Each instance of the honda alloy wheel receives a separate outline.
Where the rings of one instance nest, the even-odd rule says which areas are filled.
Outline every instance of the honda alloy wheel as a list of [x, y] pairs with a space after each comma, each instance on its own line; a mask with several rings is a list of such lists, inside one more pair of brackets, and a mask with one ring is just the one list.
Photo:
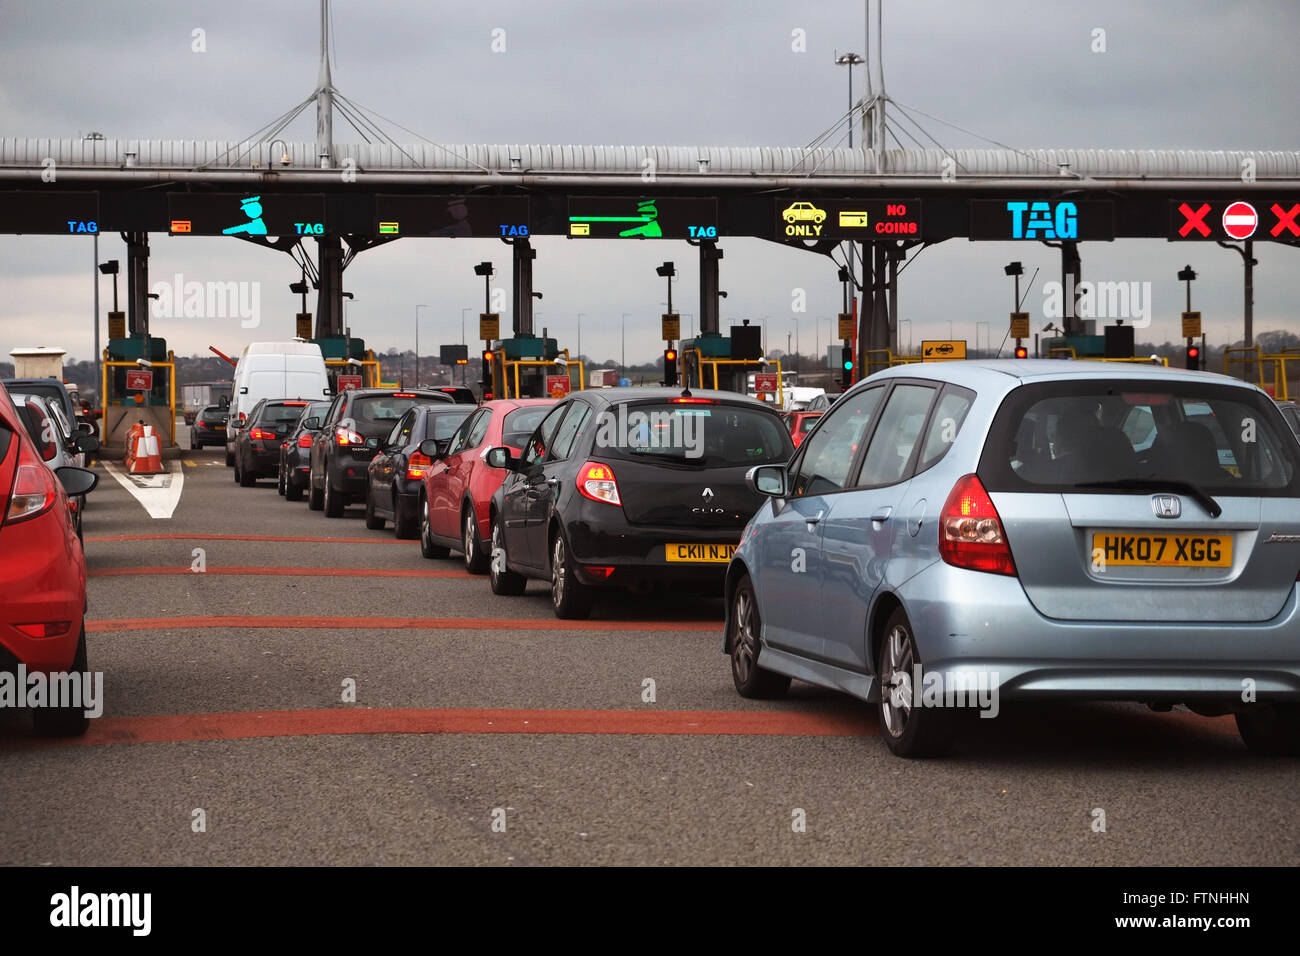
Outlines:
[[911, 624], [902, 608], [896, 608], [887, 621], [879, 652], [878, 673], [880, 679], [879, 696], [879, 712], [882, 735], [889, 749], [897, 756], [908, 757], [938, 756], [947, 752], [955, 741], [958, 713], [952, 708], [922, 706], [920, 688], [915, 686], [915, 676], [921, 664]]
[[750, 579], [746, 575], [737, 585], [733, 594], [731, 612], [728, 621], [728, 644], [731, 659], [733, 682], [738, 693], [747, 698], [771, 698], [784, 696], [790, 686], [790, 678], [764, 669], [757, 665], [761, 651], [759, 637], [761, 630], [757, 602]]

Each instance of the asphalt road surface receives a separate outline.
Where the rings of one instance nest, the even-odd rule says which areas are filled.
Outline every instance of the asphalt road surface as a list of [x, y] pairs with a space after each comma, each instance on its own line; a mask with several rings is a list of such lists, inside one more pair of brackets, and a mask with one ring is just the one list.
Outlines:
[[[241, 490], [218, 449], [184, 453], [182, 494], [170, 518], [156, 518], [104, 471], [85, 517], [90, 669], [104, 672], [105, 711], [81, 740], [58, 744], [33, 738], [27, 713], [0, 711], [0, 863], [36, 865], [283, 864], [1020, 864], [1293, 865], [1300, 863], [1300, 761], [1251, 758], [1231, 721], [1129, 705], [1009, 706], [994, 720], [974, 720], [951, 758], [899, 761], [881, 743], [871, 707], [797, 682], [785, 701], [753, 702], [736, 696], [720, 643], [721, 601], [677, 596], [604, 601], [587, 622], [557, 622], [540, 582], [519, 598], [497, 597], [458, 560], [422, 560], [416, 543], [365, 530], [359, 504], [338, 521], [278, 497], [272, 480]], [[343, 700], [347, 681], [355, 682], [355, 703]]]

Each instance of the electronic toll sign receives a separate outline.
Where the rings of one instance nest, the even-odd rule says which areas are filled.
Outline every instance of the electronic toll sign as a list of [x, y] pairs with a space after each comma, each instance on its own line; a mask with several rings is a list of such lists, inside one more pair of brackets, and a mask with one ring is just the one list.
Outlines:
[[776, 234], [785, 239], [810, 239], [867, 240], [921, 237], [921, 200], [865, 200], [857, 199], [819, 200], [793, 198], [778, 200], [776, 207]]
[[530, 235], [530, 203], [528, 197], [397, 195], [381, 195], [375, 197], [375, 235], [384, 236], [491, 238], [526, 237]]
[[1231, 241], [1258, 240], [1296, 241], [1300, 238], [1300, 196], [1261, 198], [1253, 195], [1250, 200], [1175, 200], [1170, 202], [1170, 221], [1167, 238], [1173, 241], [1191, 240]]
[[1106, 200], [1052, 200], [1051, 199], [972, 200], [971, 209], [969, 239], [974, 240], [1031, 240], [1035, 241], [1088, 240], [1110, 241], [1115, 238], [1114, 203]]
[[619, 197], [570, 197], [568, 201], [568, 236], [575, 238], [628, 238], [713, 239], [719, 236], [716, 199], [664, 197], [654, 198]]
[[196, 193], [170, 193], [168, 197], [170, 235], [239, 236], [305, 236], [322, 235], [326, 232], [324, 196], [320, 194]]
[[99, 197], [97, 192], [68, 192], [52, 190], [0, 192], [0, 233], [65, 235], [70, 234], [92, 235], [99, 233]]

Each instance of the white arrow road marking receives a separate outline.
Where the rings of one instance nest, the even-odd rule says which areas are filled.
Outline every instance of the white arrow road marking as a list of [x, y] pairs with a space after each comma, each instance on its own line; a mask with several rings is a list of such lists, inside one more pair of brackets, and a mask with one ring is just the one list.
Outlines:
[[124, 472], [122, 468], [106, 461], [102, 463], [106, 471], [140, 503], [153, 519], [170, 519], [180, 499], [184, 482], [183, 470], [178, 460], [171, 460], [169, 464], [169, 473], [153, 475], [134, 475]]

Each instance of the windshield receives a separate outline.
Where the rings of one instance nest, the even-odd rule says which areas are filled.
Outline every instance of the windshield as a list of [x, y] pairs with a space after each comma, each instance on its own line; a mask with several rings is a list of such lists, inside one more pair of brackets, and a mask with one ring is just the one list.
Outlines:
[[277, 424], [292, 423], [298, 420], [306, 406], [301, 404], [275, 404], [266, 406], [260, 418], [264, 423]]
[[443, 440], [451, 438], [461, 424], [476, 408], [470, 406], [463, 406], [448, 410], [428, 413], [425, 425], [425, 439]]
[[601, 453], [623, 458], [710, 467], [748, 466], [787, 461], [794, 451], [787, 429], [777, 414], [760, 409], [726, 404], [681, 404], [661, 403], [614, 406], [602, 413], [597, 422], [596, 447]]
[[423, 396], [398, 397], [393, 395], [377, 395], [357, 398], [353, 403], [350, 412], [352, 418], [373, 422], [396, 422], [408, 410], [417, 405], [430, 404], [436, 400]]
[[504, 419], [502, 431], [502, 444], [515, 448], [522, 448], [538, 425], [553, 406], [549, 405], [530, 406], [516, 409], [508, 413]]
[[1133, 381], [1073, 381], [1027, 385], [1011, 394], [996, 415], [978, 472], [990, 491], [1059, 491], [1107, 493], [1106, 483], [1188, 482], [1210, 495], [1243, 495], [1288, 496], [1300, 494], [1300, 451], [1268, 397], [1240, 388], [1200, 382]]

